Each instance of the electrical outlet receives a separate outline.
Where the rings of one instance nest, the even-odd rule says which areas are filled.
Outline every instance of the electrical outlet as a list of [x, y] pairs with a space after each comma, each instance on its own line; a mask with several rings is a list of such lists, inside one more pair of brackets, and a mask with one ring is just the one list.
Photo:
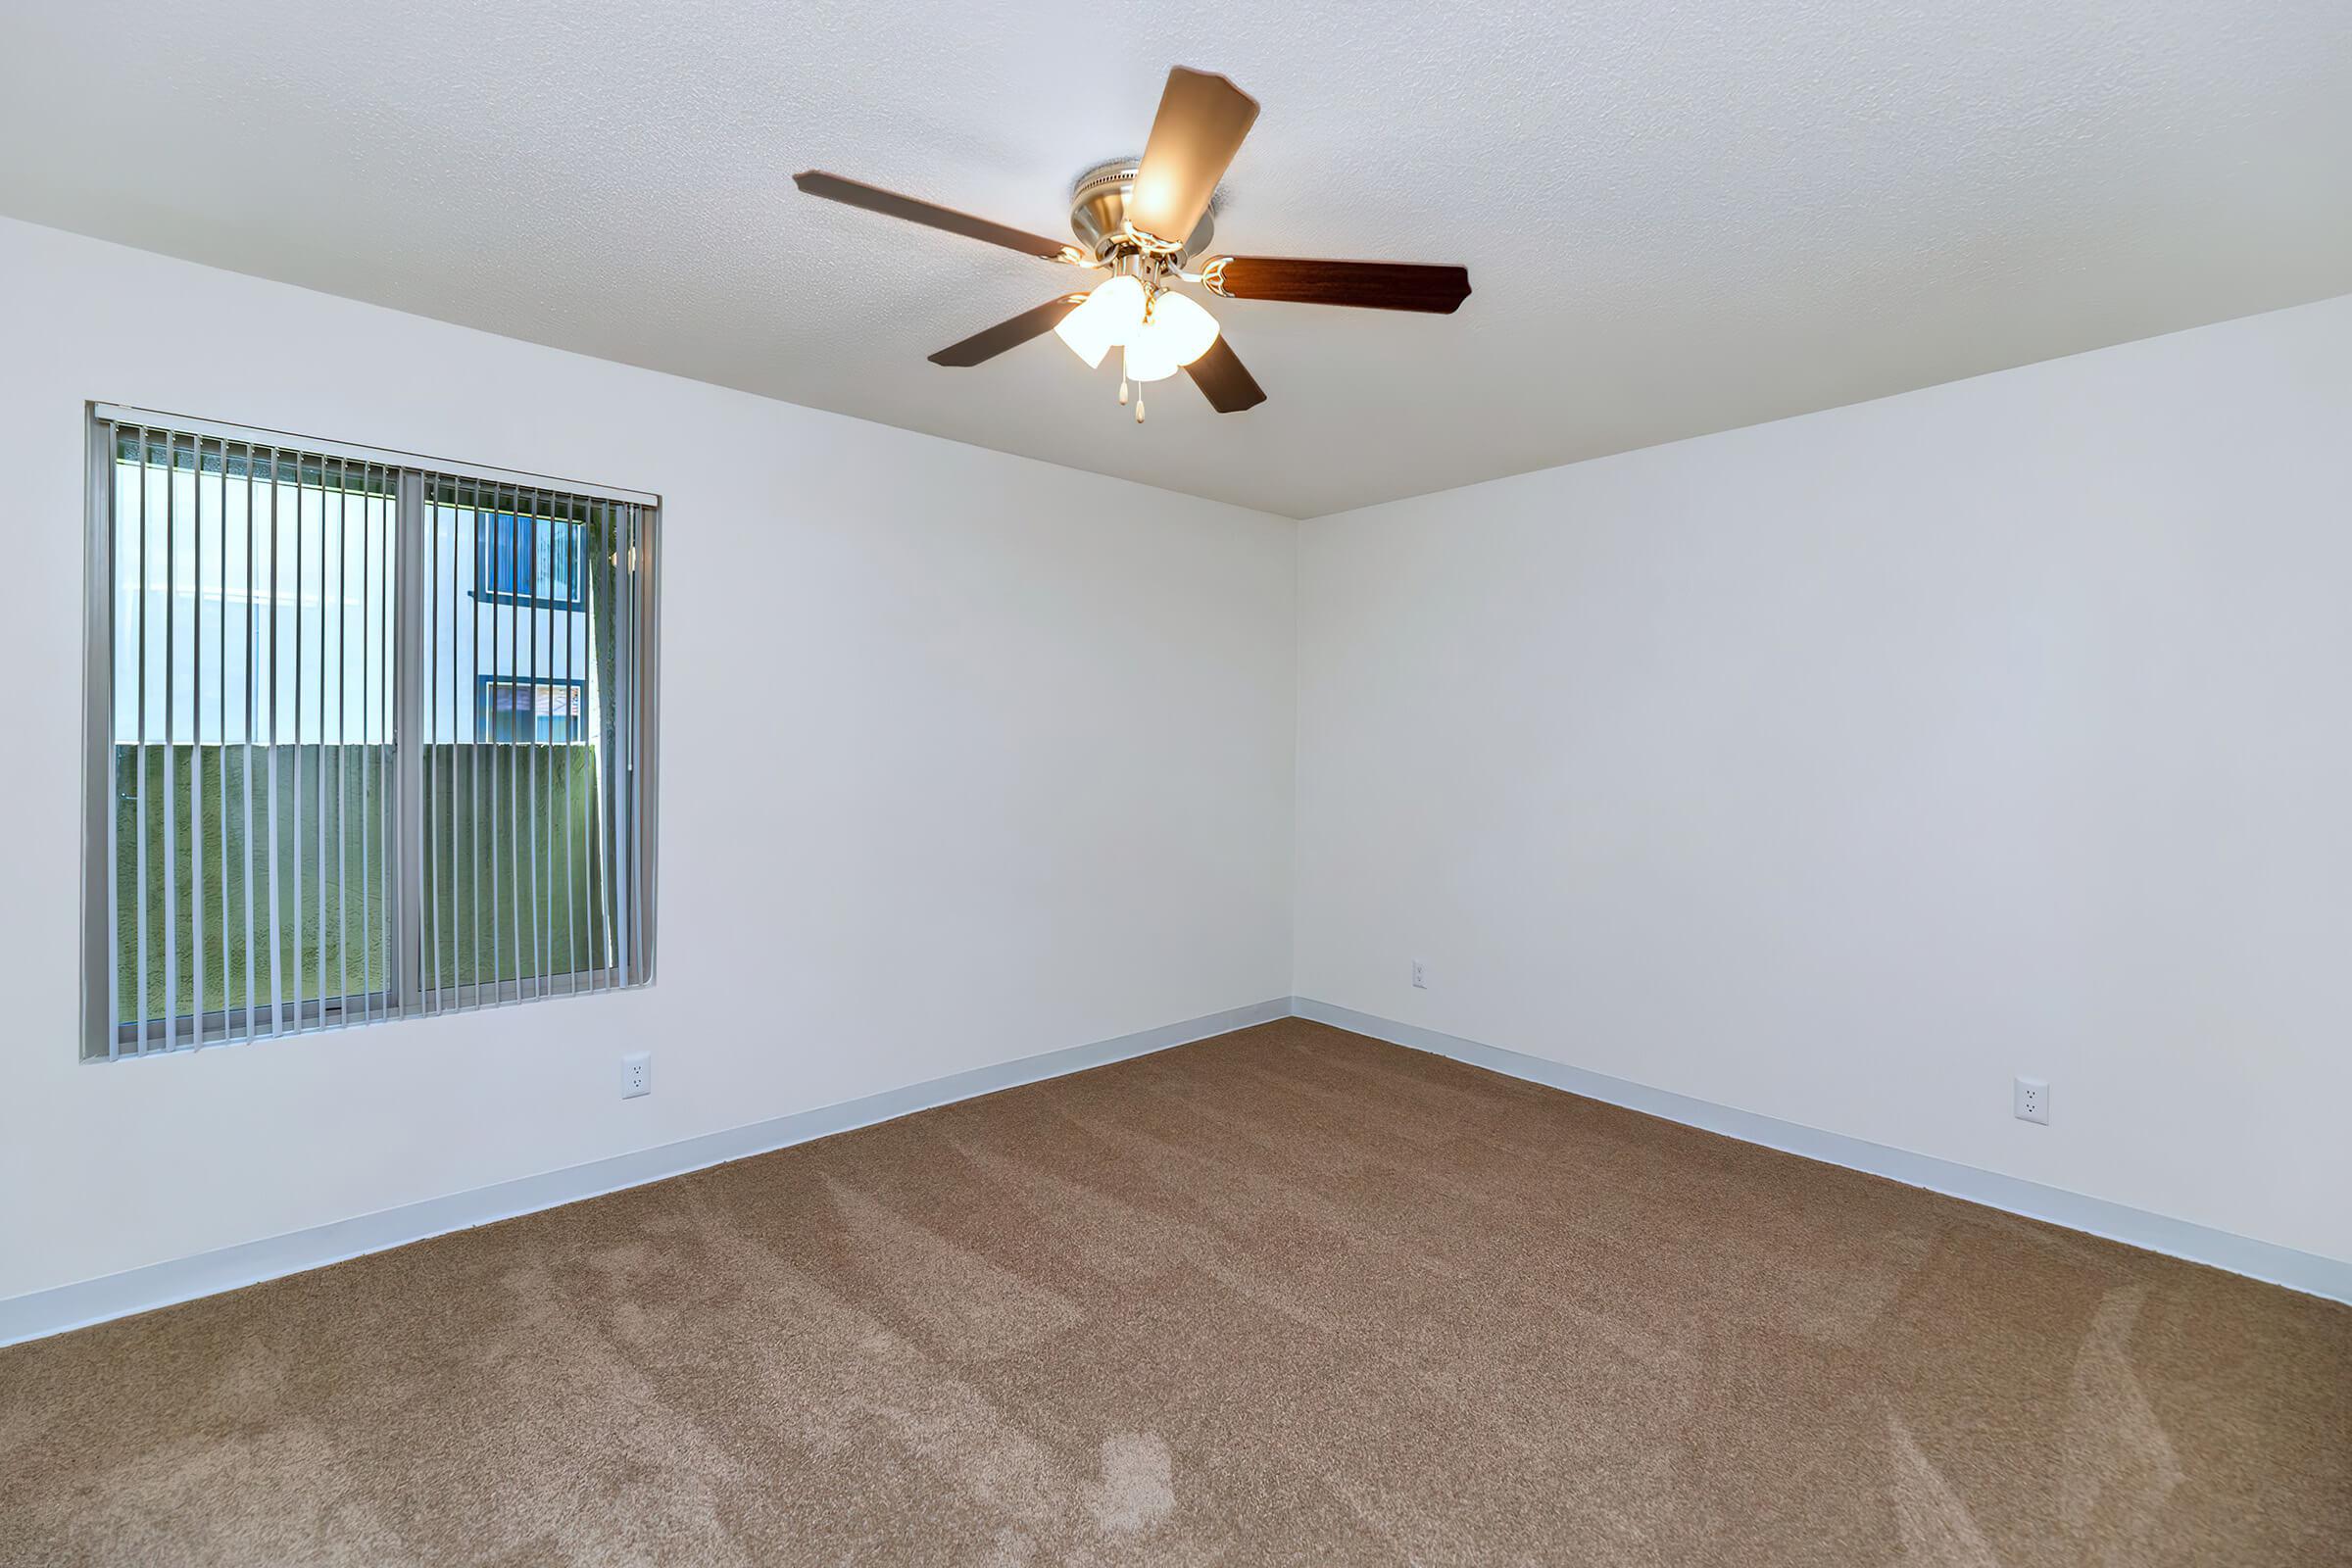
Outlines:
[[1416, 959], [1411, 960], [1410, 969], [1410, 982], [1413, 988], [1426, 989], [1428, 984], [1424, 960]]
[[625, 1054], [622, 1058], [622, 1074], [621, 1097], [625, 1099], [651, 1095], [651, 1072], [650, 1052], [638, 1052]]
[[2014, 1080], [2014, 1115], [2019, 1119], [2045, 1125], [2049, 1124], [2049, 1085], [2045, 1080], [2020, 1076]]

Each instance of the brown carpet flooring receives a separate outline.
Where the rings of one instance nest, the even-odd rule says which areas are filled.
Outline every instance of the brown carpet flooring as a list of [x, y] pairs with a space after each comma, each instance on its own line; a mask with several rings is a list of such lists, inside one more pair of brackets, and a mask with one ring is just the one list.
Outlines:
[[1673, 1125], [1294, 1020], [0, 1353], [0, 1559], [12, 1563], [919, 1563], [2306, 1564], [2352, 1559], [2352, 1309]]

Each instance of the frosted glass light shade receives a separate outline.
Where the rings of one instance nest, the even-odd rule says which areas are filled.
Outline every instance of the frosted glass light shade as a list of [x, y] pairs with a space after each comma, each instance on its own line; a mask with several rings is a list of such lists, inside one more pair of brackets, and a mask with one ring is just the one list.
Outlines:
[[1213, 317], [1191, 298], [1171, 291], [1163, 291], [1152, 301], [1150, 319], [1144, 328], [1146, 342], [1155, 347], [1164, 346], [1164, 354], [1178, 367], [1189, 365], [1207, 352], [1219, 336], [1219, 324]]
[[1126, 378], [1139, 383], [1163, 379], [1173, 375], [1181, 366], [1167, 352], [1167, 345], [1154, 334], [1147, 334], [1142, 341], [1128, 344], [1124, 350], [1124, 366]]
[[1126, 340], [1125, 367], [1129, 380], [1149, 381], [1166, 378], [1206, 352], [1218, 338], [1220, 327], [1211, 315], [1186, 296], [1164, 291], [1152, 297], [1149, 318]]
[[1104, 281], [1094, 290], [1054, 327], [1055, 333], [1091, 368], [1098, 368], [1110, 348], [1129, 342], [1142, 327], [1145, 302], [1143, 286], [1134, 276], [1119, 274]]

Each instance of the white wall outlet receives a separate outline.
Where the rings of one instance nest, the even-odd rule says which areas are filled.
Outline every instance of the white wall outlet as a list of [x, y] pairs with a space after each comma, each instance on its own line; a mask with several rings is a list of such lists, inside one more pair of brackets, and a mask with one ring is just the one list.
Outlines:
[[1413, 987], [1419, 989], [1427, 989], [1428, 984], [1424, 960], [1416, 958], [1410, 962], [1410, 980]]
[[2014, 1080], [2014, 1115], [2019, 1119], [2045, 1125], [2049, 1124], [2049, 1085], [2045, 1080], [2020, 1076]]
[[624, 1054], [621, 1064], [622, 1068], [621, 1097], [625, 1099], [647, 1096], [651, 1091], [651, 1064], [649, 1052], [637, 1052]]

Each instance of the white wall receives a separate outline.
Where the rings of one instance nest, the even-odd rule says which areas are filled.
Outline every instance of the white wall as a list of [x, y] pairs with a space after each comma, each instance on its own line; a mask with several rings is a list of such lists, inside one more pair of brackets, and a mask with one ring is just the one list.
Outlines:
[[[1781, 422], [1326, 518], [1301, 526], [1297, 994], [1802, 1124], [2050, 1184], [2339, 1259], [2352, 1259], [2352, 297]], [[2052, 1080], [2050, 1127], [2011, 1118], [2015, 1072]]]
[[[11, 671], [0, 985], [11, 1004], [0, 1059], [0, 1298], [66, 1284], [1286, 995], [1295, 687], [1294, 535], [1284, 520], [499, 338], [22, 224], [0, 220], [0, 472], [6, 472], [8, 569], [0, 574], [0, 669]], [[76, 1063], [83, 402], [92, 398], [659, 492], [664, 496], [662, 980], [653, 990], [105, 1066]], [[620, 1102], [617, 1056], [651, 1047], [657, 1093]]]
[[[1298, 992], [1318, 1000], [2328, 1255], [2352, 1256], [2352, 298], [1303, 525], [669, 378], [0, 220], [0, 438], [12, 556], [0, 581], [0, 667], [12, 671], [0, 975], [15, 1007], [0, 1056], [0, 1299]], [[76, 1063], [83, 399], [111, 400], [665, 494], [662, 979], [653, 991], [99, 1067]], [[2054, 1080], [2052, 1127], [2009, 1118], [2014, 1071]], [[657, 1094], [618, 1101], [616, 1056], [654, 1049]]]

